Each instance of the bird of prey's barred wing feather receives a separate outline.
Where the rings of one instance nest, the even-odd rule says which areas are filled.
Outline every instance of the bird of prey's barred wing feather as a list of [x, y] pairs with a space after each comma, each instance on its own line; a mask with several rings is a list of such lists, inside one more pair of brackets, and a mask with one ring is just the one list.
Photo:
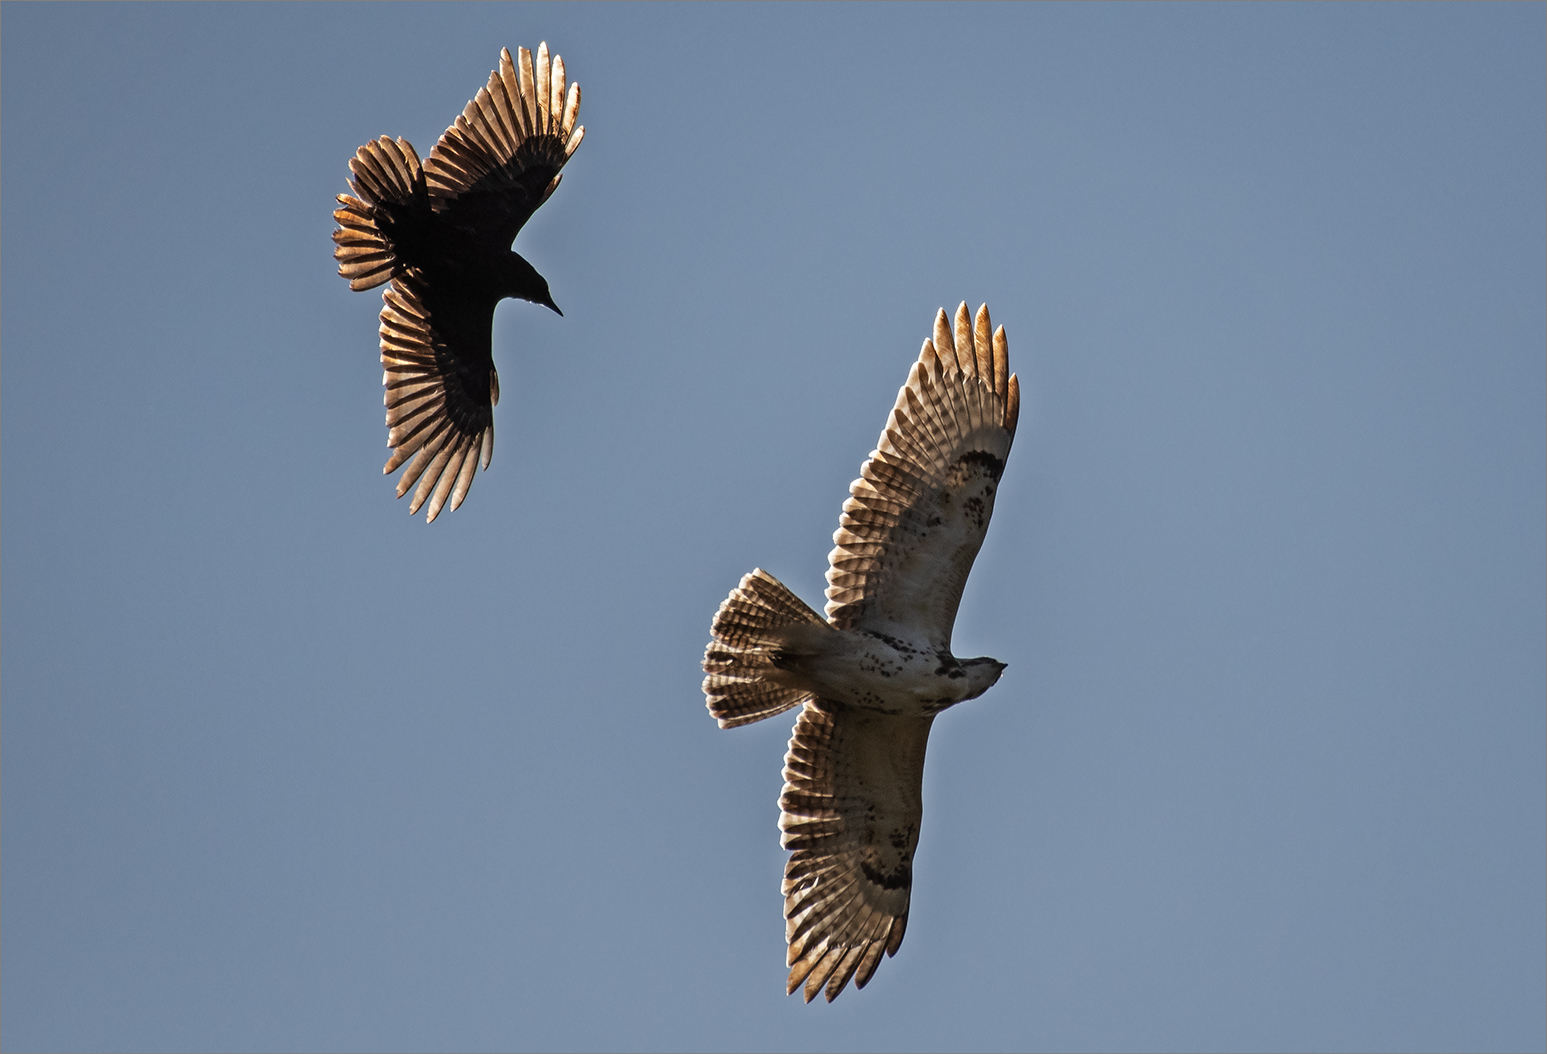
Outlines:
[[502, 248], [507, 248], [523, 225], [559, 184], [559, 172], [584, 137], [584, 126], [575, 126], [581, 97], [578, 83], [567, 86], [562, 58], [550, 59], [545, 42], [534, 57], [526, 48], [518, 48], [518, 61], [514, 63], [508, 49], [502, 50], [500, 65], [439, 140], [424, 165], [434, 211]]
[[873, 975], [882, 954], [895, 954], [902, 941], [908, 917], [913, 857], [919, 834], [923, 764], [931, 719], [892, 716], [819, 700], [806, 705], [800, 713], [785, 761], [780, 823], [783, 847], [793, 850], [783, 881], [789, 973], [787, 993], [803, 985], [807, 1003], [825, 986], [828, 1002], [837, 996], [852, 977], [862, 989]]
[[435, 294], [411, 273], [399, 276], [384, 294], [380, 321], [380, 338], [389, 444], [394, 450], [383, 471], [389, 474], [413, 458], [398, 482], [397, 493], [400, 498], [418, 481], [410, 509], [411, 515], [429, 500], [427, 519], [433, 521], [449, 498], [453, 511], [463, 502], [479, 464], [486, 469], [492, 456], [493, 433], [492, 406], [498, 399], [498, 384], [490, 345], [491, 305], [490, 318], [466, 320], [456, 311], [435, 312]]
[[937, 314], [932, 341], [927, 339], [874, 450], [851, 486], [829, 560], [826, 614], [839, 629], [901, 630], [904, 638], [922, 634], [947, 651], [961, 594], [987, 528], [994, 495], [1014, 435], [1019, 411], [1019, 387], [1007, 364], [1007, 344], [1002, 328], [992, 332], [986, 304], [972, 319], [963, 303], [955, 314], [954, 335], [943, 310]]

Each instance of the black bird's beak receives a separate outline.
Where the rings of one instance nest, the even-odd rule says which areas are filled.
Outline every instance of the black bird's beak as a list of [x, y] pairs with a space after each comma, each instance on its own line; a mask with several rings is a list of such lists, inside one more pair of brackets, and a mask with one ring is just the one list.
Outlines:
[[553, 302], [551, 295], [541, 303], [545, 306], [549, 308], [562, 317], [563, 317], [563, 311]]

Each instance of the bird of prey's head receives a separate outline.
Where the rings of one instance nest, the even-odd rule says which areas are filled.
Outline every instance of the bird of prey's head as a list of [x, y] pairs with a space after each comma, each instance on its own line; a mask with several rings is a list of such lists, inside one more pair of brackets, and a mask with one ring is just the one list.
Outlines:
[[1007, 668], [1007, 664], [988, 657], [980, 657], [963, 661], [961, 665], [967, 676], [968, 691], [963, 700], [976, 698], [984, 693], [998, 681], [1003, 672]]

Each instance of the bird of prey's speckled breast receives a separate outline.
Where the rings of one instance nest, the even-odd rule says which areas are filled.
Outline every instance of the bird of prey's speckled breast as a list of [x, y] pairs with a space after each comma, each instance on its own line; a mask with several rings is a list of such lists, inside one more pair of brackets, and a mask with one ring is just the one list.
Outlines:
[[785, 761], [780, 823], [783, 847], [793, 850], [783, 877], [790, 993], [803, 984], [808, 1003], [825, 985], [827, 1001], [835, 998], [852, 978], [863, 988], [885, 953], [895, 954], [904, 936], [921, 815], [922, 774], [928, 734], [936, 714], [957, 703], [978, 697], [997, 681], [1006, 666], [992, 658], [957, 659], [951, 652], [952, 629], [965, 582], [984, 539], [1019, 415], [1019, 385], [1009, 368], [1004, 330], [992, 331], [986, 305], [971, 319], [963, 302], [951, 327], [941, 310], [873, 451], [850, 488], [828, 562], [825, 620], [761, 568], [746, 575], [717, 611], [703, 661], [708, 709], [724, 729], [752, 722], [801, 706]]
[[561, 169], [582, 140], [584, 127], [575, 125], [581, 96], [577, 83], [567, 86], [563, 61], [549, 58], [545, 42], [534, 57], [523, 47], [516, 62], [505, 49], [498, 67], [422, 163], [409, 141], [384, 136], [359, 148], [349, 164], [355, 196], [339, 195], [334, 237], [339, 273], [357, 291], [392, 281], [384, 293], [379, 330], [391, 455], [383, 470], [387, 474], [409, 462], [396, 487], [400, 498], [418, 481], [410, 513], [428, 503], [427, 522], [433, 521], [449, 499], [452, 510], [461, 505], [480, 463], [486, 470], [493, 452], [493, 407], [500, 394], [490, 341], [496, 303], [510, 296], [558, 310], [545, 279], [510, 246], [522, 226], [559, 185]]

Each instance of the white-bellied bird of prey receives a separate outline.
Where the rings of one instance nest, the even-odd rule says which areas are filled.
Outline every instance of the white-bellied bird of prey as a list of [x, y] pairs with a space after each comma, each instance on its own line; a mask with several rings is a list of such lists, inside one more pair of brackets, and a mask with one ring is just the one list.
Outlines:
[[783, 877], [789, 993], [803, 984], [807, 1003], [822, 989], [831, 1002], [852, 978], [864, 988], [884, 953], [896, 954], [905, 933], [921, 814], [925, 749], [932, 721], [945, 708], [980, 696], [998, 680], [1006, 665], [991, 658], [958, 659], [951, 652], [952, 629], [965, 583], [984, 539], [1019, 415], [1019, 381], [1009, 372], [1005, 331], [992, 330], [986, 304], [971, 319], [964, 302], [955, 313], [954, 334], [943, 310], [897, 398], [881, 436], [845, 501], [827, 572], [825, 619], [761, 568], [746, 574], [715, 615], [703, 662], [708, 710], [726, 729], [801, 707], [785, 759], [780, 822], [782, 847], [793, 851]]
[[512, 296], [558, 311], [545, 279], [510, 247], [520, 229], [560, 184], [560, 171], [581, 141], [585, 128], [576, 125], [581, 93], [577, 84], [566, 85], [564, 63], [541, 44], [535, 57], [522, 47], [516, 61], [503, 49], [498, 67], [422, 163], [410, 142], [385, 136], [361, 146], [349, 163], [355, 196], [339, 195], [333, 239], [340, 273], [356, 291], [386, 283], [379, 329], [389, 448], [384, 474], [407, 464], [396, 487], [400, 498], [417, 482], [409, 513], [428, 503], [427, 522], [433, 522], [449, 499], [453, 511], [462, 503], [480, 464], [487, 470], [493, 451], [493, 407], [500, 393], [490, 340], [497, 301]]

